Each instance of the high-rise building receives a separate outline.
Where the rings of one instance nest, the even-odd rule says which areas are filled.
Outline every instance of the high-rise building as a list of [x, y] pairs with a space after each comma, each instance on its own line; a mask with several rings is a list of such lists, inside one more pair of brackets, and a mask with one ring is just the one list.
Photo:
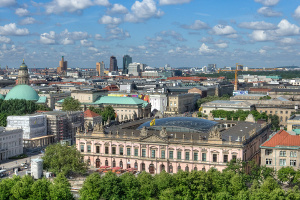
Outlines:
[[29, 85], [29, 77], [27, 65], [24, 63], [24, 59], [23, 58], [23, 63], [21, 65], [19, 69], [18, 76], [18, 85]]
[[216, 71], [216, 64], [208, 64], [207, 69], [207, 71], [212, 72]]
[[97, 62], [96, 65], [96, 71], [97, 71], [99, 76], [104, 76], [104, 71], [105, 65], [103, 61], [101, 62]]
[[124, 55], [123, 60], [123, 74], [128, 74], [128, 67], [131, 62], [132, 64], [132, 57], [131, 57], [128, 55]]
[[64, 61], [64, 56], [62, 56], [62, 60], [60, 61], [59, 62], [59, 67], [57, 69], [57, 73], [66, 72], [67, 70], [67, 61]]
[[117, 60], [115, 56], [111, 56], [110, 59], [110, 66], [109, 70], [110, 72], [113, 71], [118, 71], [118, 69]]

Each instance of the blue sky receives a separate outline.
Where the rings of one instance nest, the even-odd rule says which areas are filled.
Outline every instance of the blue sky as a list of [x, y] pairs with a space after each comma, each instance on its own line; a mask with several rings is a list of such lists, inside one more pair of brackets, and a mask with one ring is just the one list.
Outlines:
[[19, 67], [24, 57], [26, 64], [30, 67], [57, 67], [62, 55], [68, 62], [68, 67], [95, 67], [96, 62], [103, 61], [108, 67], [110, 55], [117, 56], [119, 69], [122, 67], [122, 57], [126, 54], [132, 56], [134, 62], [140, 62], [153, 67], [159, 67], [169, 64], [173, 67], [202, 67], [210, 63], [216, 63], [218, 67], [233, 66], [237, 63], [250, 67], [275, 67], [289, 65], [300, 65], [300, 0], [141, 0], [137, 1], [103, 0], [0, 0], [0, 66]]

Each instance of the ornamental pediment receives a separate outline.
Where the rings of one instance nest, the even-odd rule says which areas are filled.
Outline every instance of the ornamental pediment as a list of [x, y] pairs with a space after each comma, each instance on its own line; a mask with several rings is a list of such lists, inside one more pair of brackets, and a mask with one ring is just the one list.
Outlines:
[[160, 142], [164, 143], [168, 142], [164, 139], [156, 135], [151, 135], [149, 136], [145, 137], [147, 138], [143, 138], [139, 141], [144, 142]]

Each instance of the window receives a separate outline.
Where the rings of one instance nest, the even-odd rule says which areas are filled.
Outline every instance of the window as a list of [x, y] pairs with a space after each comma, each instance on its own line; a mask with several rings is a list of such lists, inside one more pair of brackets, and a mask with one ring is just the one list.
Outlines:
[[123, 147], [120, 147], [119, 150], [120, 155], [123, 155]]
[[87, 145], [87, 152], [90, 153], [91, 151], [91, 145]]
[[265, 151], [265, 155], [271, 155], [272, 154], [272, 150], [270, 149], [266, 149]]
[[286, 114], [288, 114], [288, 111], [286, 111]]
[[286, 155], [286, 151], [280, 151], [280, 155], [281, 157], [285, 157]]
[[173, 151], [169, 151], [169, 159], [173, 159]]
[[237, 160], [237, 156], [236, 155], [232, 155], [232, 160], [236, 161]]
[[202, 153], [202, 161], [206, 161], [206, 153]]
[[105, 154], [109, 154], [109, 147], [105, 147]]
[[185, 152], [185, 160], [189, 160], [190, 153], [189, 152]]
[[177, 154], [177, 159], [181, 159], [181, 151], [178, 151]]
[[127, 155], [130, 156], [131, 154], [131, 148], [127, 148]]
[[142, 149], [142, 157], [146, 157], [146, 149]]
[[134, 156], [138, 156], [138, 150], [140, 149], [135, 148], [134, 151]]
[[281, 114], [283, 114], [283, 111], [280, 111]]
[[96, 153], [100, 153], [100, 146], [96, 146]]
[[296, 160], [290, 160], [290, 166], [296, 166]]
[[217, 162], [217, 154], [213, 154], [213, 162]]
[[280, 159], [280, 163], [279, 161], [280, 166], [286, 166], [286, 159]]
[[194, 161], [198, 161], [198, 153], [194, 153]]
[[161, 150], [161, 158], [164, 159], [165, 159], [165, 150]]
[[151, 150], [151, 158], [155, 158], [155, 150]]
[[290, 153], [290, 157], [297, 157], [297, 152], [295, 151], [291, 151]]
[[112, 147], [112, 154], [115, 155], [116, 153], [116, 147]]
[[80, 145], [81, 148], [81, 152], [84, 152], [84, 145]]
[[223, 158], [223, 162], [226, 163], [228, 162], [228, 155], [224, 155]]
[[271, 165], [272, 163], [272, 159], [266, 159], [266, 165]]

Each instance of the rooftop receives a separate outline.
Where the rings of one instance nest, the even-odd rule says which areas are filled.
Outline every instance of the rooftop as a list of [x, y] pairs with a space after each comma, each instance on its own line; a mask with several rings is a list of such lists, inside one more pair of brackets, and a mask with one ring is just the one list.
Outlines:
[[95, 117], [100, 116], [100, 115], [88, 109], [84, 112], [84, 116], [85, 118], [88, 117], [93, 117], [91, 118]]
[[279, 131], [264, 143], [260, 146], [263, 147], [276, 147], [281, 146], [288, 147], [299, 147], [300, 145], [300, 135], [292, 135], [285, 131], [285, 130], [281, 130]]

